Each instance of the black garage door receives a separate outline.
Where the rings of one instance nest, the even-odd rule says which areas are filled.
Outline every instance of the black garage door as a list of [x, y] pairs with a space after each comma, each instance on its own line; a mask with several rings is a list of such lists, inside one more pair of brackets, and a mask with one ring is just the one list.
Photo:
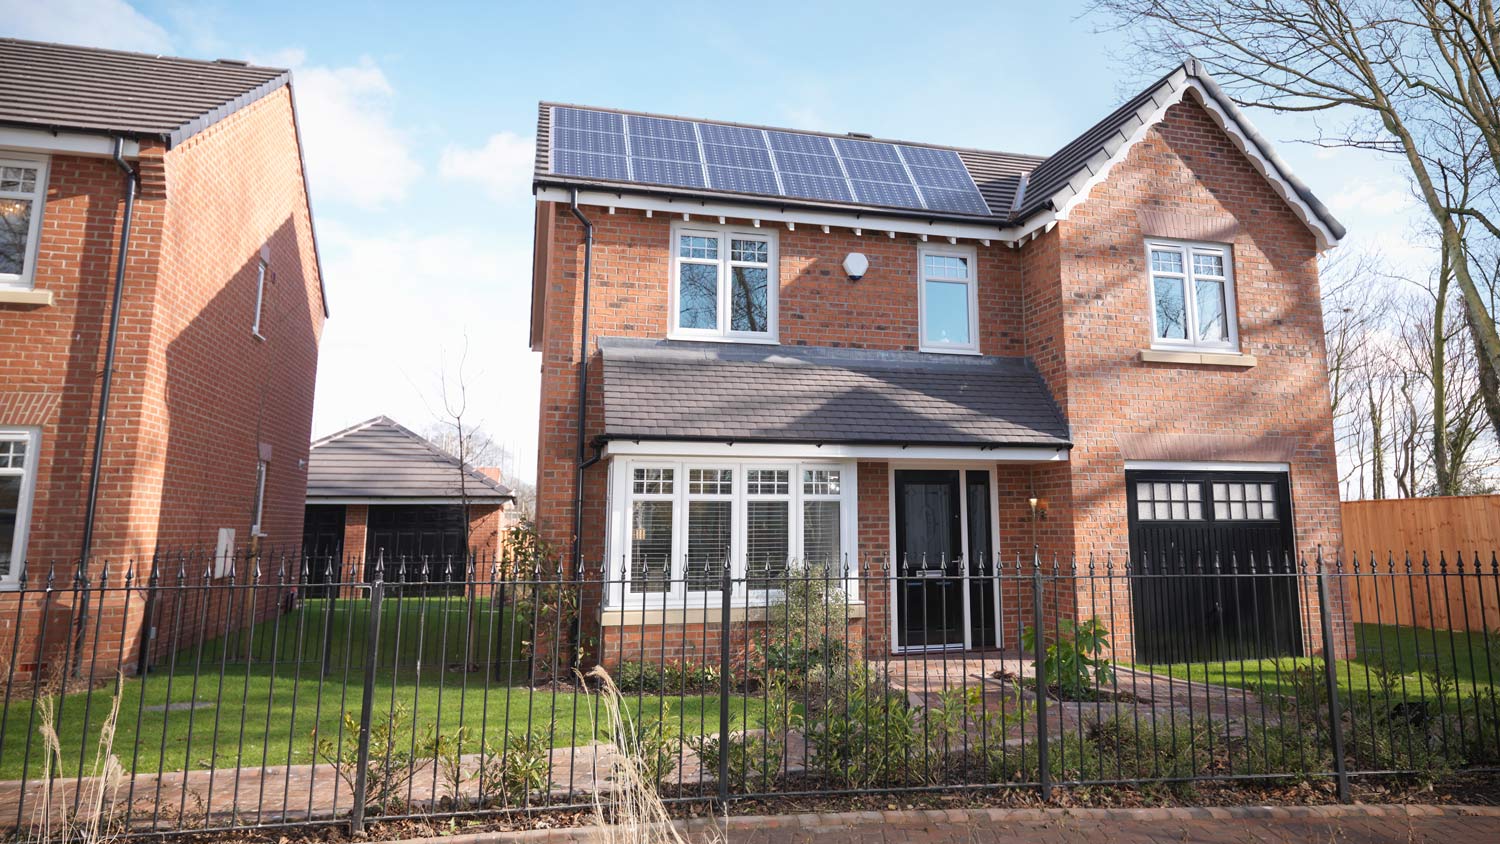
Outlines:
[[408, 582], [458, 580], [464, 579], [467, 556], [462, 506], [458, 505], [370, 505], [368, 512], [366, 552], [369, 560], [384, 559], [384, 577], [387, 582]]
[[1201, 660], [1253, 659], [1302, 654], [1289, 482], [1285, 473], [1145, 471], [1127, 471], [1136, 662], [1165, 663]]

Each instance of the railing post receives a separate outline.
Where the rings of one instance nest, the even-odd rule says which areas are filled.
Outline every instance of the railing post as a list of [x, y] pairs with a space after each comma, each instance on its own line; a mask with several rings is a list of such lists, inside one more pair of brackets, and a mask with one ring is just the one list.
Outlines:
[[723, 566], [721, 578], [721, 612], [720, 621], [721, 631], [720, 650], [721, 668], [720, 672], [719, 725], [718, 791], [721, 810], [729, 802], [729, 771], [731, 664], [731, 603], [732, 583], [730, 562], [726, 560]]
[[364, 831], [364, 820], [367, 798], [367, 771], [369, 760], [370, 735], [372, 726], [376, 671], [378, 660], [381, 607], [383, 592], [383, 565], [377, 565], [370, 583], [369, 618], [367, 623], [366, 658], [364, 669], [355, 778], [353, 789], [353, 805], [350, 822], [351, 836], [361, 836]]
[[1033, 572], [1033, 652], [1037, 702], [1037, 730], [1040, 796], [1043, 801], [1050, 801], [1052, 788], [1050, 766], [1049, 736], [1047, 703], [1048, 685], [1044, 667], [1046, 646], [1043, 616], [1044, 592], [1039, 547], [1034, 545]]
[[1325, 680], [1328, 698], [1330, 730], [1338, 799], [1342, 803], [1350, 803], [1348, 775], [1345, 754], [1340, 704], [1337, 683], [1337, 674], [1326, 571], [1320, 545], [1317, 552], [1317, 580], [1325, 672]]

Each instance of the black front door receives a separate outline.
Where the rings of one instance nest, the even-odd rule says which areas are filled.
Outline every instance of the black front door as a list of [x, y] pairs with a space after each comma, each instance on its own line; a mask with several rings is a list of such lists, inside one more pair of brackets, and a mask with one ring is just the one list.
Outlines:
[[964, 641], [963, 549], [960, 472], [955, 470], [899, 470], [895, 472], [896, 561], [895, 566], [898, 646], [906, 648], [963, 647]]
[[1302, 649], [1289, 482], [1285, 473], [1141, 471], [1126, 472], [1132, 563], [1131, 587], [1137, 663], [1170, 663], [1203, 660], [1252, 659], [1301, 655]]

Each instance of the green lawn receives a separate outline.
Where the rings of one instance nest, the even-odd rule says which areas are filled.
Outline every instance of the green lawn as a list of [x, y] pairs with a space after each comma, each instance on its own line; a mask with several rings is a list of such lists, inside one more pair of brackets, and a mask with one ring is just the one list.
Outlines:
[[[1336, 662], [1339, 689], [1345, 694], [1370, 691], [1383, 695], [1388, 693], [1393, 701], [1436, 700], [1439, 695], [1433, 678], [1450, 687], [1447, 698], [1467, 697], [1481, 690], [1489, 690], [1500, 675], [1500, 642], [1493, 634], [1487, 648], [1483, 634], [1429, 630], [1409, 627], [1354, 625], [1357, 657]], [[1314, 664], [1311, 658], [1272, 659], [1162, 665], [1136, 665], [1137, 669], [1180, 678], [1282, 694], [1291, 693], [1293, 670]], [[1381, 684], [1383, 675], [1389, 688]]]
[[[123, 682], [114, 751], [126, 769], [141, 772], [309, 763], [315, 754], [314, 731], [337, 740], [344, 711], [358, 716], [368, 639], [369, 603], [358, 601], [312, 602], [272, 623], [178, 651], [175, 660], [162, 659], [151, 674]], [[557, 748], [588, 742], [594, 737], [595, 698], [588, 695], [526, 687], [526, 662], [519, 657], [528, 626], [478, 600], [471, 630], [468, 602], [460, 598], [388, 601], [383, 608], [374, 697], [376, 723], [402, 712], [397, 735], [420, 746], [435, 728], [449, 736], [461, 725], [469, 727], [473, 751], [481, 740], [496, 741], [505, 733], [533, 732]], [[92, 762], [100, 726], [110, 707], [110, 688], [64, 696], [58, 721], [66, 775], [75, 771], [80, 758]], [[30, 776], [38, 774], [42, 750], [29, 698], [5, 706], [0, 754], [0, 779], [20, 779], [30, 735]], [[717, 729], [718, 697], [628, 696], [631, 710], [664, 715], [687, 734]], [[755, 699], [731, 701], [736, 717], [758, 718], [762, 709]], [[463, 670], [466, 646], [470, 670]]]

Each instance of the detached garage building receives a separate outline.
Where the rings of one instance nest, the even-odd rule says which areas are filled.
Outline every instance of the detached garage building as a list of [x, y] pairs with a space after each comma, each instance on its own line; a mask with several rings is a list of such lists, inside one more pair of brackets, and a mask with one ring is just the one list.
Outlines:
[[312, 443], [310, 454], [303, 544], [305, 552], [325, 564], [310, 566], [324, 571], [309, 571], [312, 581], [323, 581], [330, 565], [344, 565], [345, 578], [362, 576], [364, 560], [385, 560], [385, 579], [419, 580], [425, 565], [430, 580], [461, 578], [470, 551], [480, 560], [494, 559], [515, 496], [498, 480], [499, 470], [466, 466], [448, 452], [387, 417], [381, 415]]

